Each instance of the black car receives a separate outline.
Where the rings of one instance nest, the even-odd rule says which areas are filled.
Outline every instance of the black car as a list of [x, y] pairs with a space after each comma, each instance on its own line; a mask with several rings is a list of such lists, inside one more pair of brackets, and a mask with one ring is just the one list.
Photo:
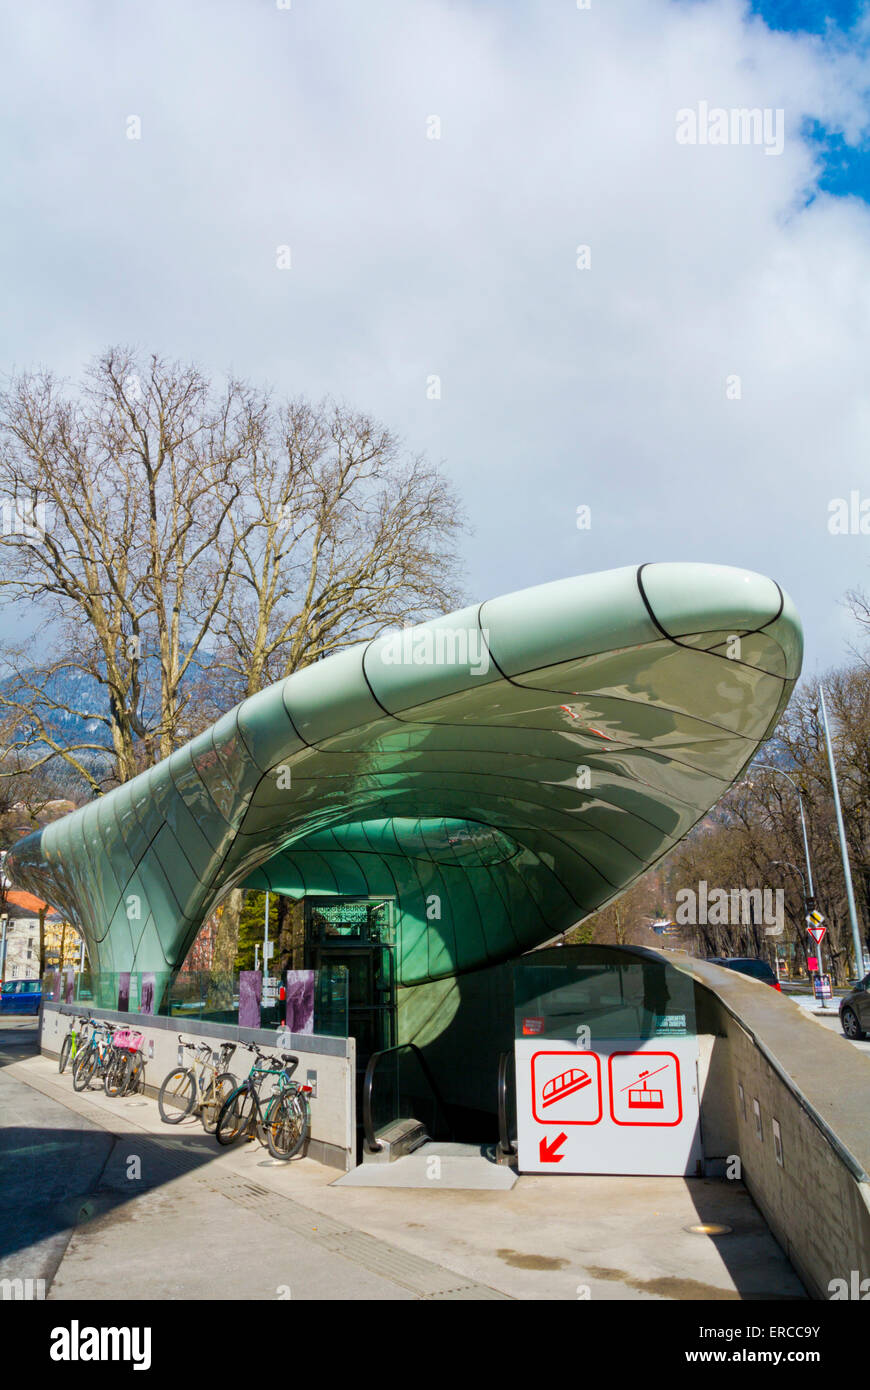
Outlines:
[[769, 963], [761, 959], [746, 957], [734, 957], [732, 958], [710, 958], [710, 962], [763, 982], [781, 992], [781, 985]]
[[852, 1040], [864, 1038], [870, 1025], [870, 974], [868, 974], [840, 1001], [839, 1010], [840, 1019], [844, 1034]]

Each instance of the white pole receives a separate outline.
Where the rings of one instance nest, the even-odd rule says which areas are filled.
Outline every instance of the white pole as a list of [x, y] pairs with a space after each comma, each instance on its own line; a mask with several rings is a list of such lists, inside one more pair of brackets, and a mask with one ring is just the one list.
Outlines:
[[859, 980], [863, 977], [863, 948], [857, 918], [852, 881], [839, 794], [834, 757], [827, 716], [823, 687], [820, 682], [819, 688], [821, 713], [826, 741], [828, 760], [832, 783], [833, 795], [846, 888], [849, 913], [855, 953], [856, 973]]
[[269, 961], [269, 892], [267, 889], [265, 896], [264, 946], [263, 950], [264, 966], [264, 976], [271, 974]]

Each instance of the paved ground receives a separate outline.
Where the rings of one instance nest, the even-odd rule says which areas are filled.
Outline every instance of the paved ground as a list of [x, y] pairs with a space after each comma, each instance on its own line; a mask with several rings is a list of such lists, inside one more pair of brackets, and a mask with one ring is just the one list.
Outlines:
[[[805, 1298], [803, 1290], [744, 1189], [737, 1184], [668, 1178], [521, 1176], [511, 1191], [379, 1190], [335, 1185], [337, 1171], [307, 1159], [275, 1165], [258, 1145], [222, 1150], [191, 1120], [173, 1131], [161, 1124], [155, 1102], [139, 1097], [113, 1102], [96, 1090], [79, 1097], [54, 1063], [35, 1054], [34, 1031], [2, 1021], [0, 1025], [0, 1277], [44, 1278], [49, 1298], [299, 1299], [678, 1299]], [[711, 1238], [684, 1230], [702, 1220], [728, 1224], [732, 1234]]]
[[847, 1039], [843, 1033], [837, 1009], [837, 999], [834, 1000], [834, 1007], [828, 1012], [818, 1014], [815, 1000], [810, 995], [791, 995], [792, 1001], [815, 1019], [819, 1024], [836, 1033], [857, 1050], [870, 1056], [870, 1039], [856, 1040]]

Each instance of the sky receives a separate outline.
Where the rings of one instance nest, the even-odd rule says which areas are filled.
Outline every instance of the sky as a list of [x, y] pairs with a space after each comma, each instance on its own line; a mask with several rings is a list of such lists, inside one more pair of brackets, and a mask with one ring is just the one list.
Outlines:
[[[71, 379], [109, 343], [125, 343], [273, 386], [280, 394], [334, 395], [377, 416], [444, 469], [460, 491], [472, 528], [464, 546], [465, 588], [473, 601], [575, 573], [658, 560], [696, 560], [744, 566], [772, 576], [790, 593], [805, 623], [808, 676], [844, 660], [859, 634], [842, 601], [847, 589], [870, 584], [870, 536], [829, 532], [833, 499], [870, 496], [870, 19], [866, 5], [778, 0], [528, 0], [220, 0], [2, 1], [0, 223], [5, 289], [0, 335], [0, 372], [44, 365]], [[765, 138], [741, 138], [728, 113], [748, 107], [768, 114]], [[709, 122], [724, 110], [727, 141], [718, 141]], [[578, 528], [578, 507], [590, 508], [589, 529]]]

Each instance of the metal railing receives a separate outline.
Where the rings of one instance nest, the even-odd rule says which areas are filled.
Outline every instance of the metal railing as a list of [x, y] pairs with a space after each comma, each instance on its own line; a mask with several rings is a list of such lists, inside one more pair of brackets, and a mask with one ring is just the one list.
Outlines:
[[498, 1147], [499, 1153], [506, 1158], [514, 1156], [517, 1151], [516, 1146], [510, 1136], [510, 1126], [508, 1114], [508, 1074], [509, 1068], [514, 1062], [514, 1052], [500, 1054], [499, 1060], [497, 1090], [498, 1131], [499, 1136]]
[[[383, 1059], [390, 1057], [398, 1058], [398, 1053], [409, 1052], [415, 1057], [437, 1107], [440, 1111], [451, 1139], [453, 1135], [453, 1125], [450, 1107], [443, 1098], [429, 1066], [419, 1047], [411, 1042], [373, 1053], [369, 1059], [363, 1083], [362, 1112], [365, 1147], [369, 1153], [381, 1152], [383, 1147], [377, 1138], [373, 1113], [373, 1095], [376, 1072]], [[415, 1116], [405, 1116], [397, 1114], [394, 1119], [419, 1118]], [[401, 1107], [397, 1094], [397, 1109]]]

